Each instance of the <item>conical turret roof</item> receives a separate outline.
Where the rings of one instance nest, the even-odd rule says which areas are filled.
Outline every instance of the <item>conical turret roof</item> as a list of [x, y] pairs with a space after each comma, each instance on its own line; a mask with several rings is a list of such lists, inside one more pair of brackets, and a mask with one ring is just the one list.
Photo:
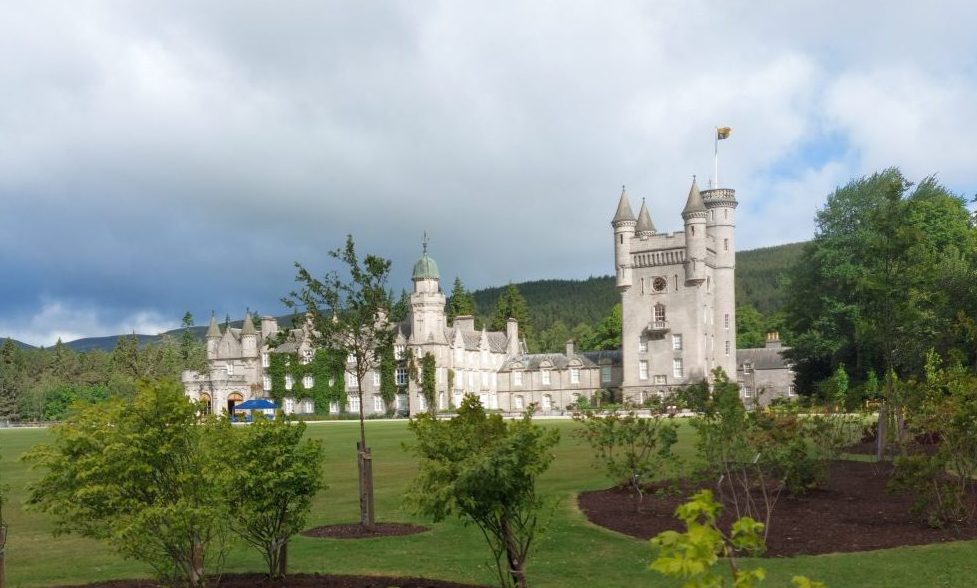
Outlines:
[[247, 335], [256, 335], [256, 331], [253, 322], [252, 316], [250, 312], [246, 312], [243, 323], [241, 333], [242, 336]]
[[690, 190], [687, 202], [682, 212], [683, 218], [687, 218], [692, 215], [698, 213], [704, 213], [707, 211], [695, 179], [694, 177]]
[[636, 220], [628, 199], [625, 187], [622, 185], [622, 191], [616, 213], [612, 221], [612, 224], [616, 224], [622, 222], [633, 222]]
[[206, 333], [206, 337], [215, 337], [220, 338], [222, 335], [214, 314], [212, 313], [208, 329]]
[[638, 216], [635, 232], [640, 235], [643, 234], [654, 234], [656, 230], [655, 226], [654, 226], [644, 199], [642, 199], [642, 204]]

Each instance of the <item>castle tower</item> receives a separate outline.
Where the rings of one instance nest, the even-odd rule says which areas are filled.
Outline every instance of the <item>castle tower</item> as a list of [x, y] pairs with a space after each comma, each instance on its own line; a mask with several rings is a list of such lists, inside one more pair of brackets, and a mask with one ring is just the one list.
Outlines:
[[410, 317], [412, 328], [412, 336], [415, 343], [422, 344], [430, 341], [443, 342], [445, 324], [445, 311], [446, 299], [440, 288], [440, 276], [437, 264], [427, 253], [427, 238], [425, 234], [422, 257], [414, 264], [412, 279], [414, 287], [410, 299]]
[[245, 316], [240, 334], [241, 336], [242, 356], [246, 358], [253, 358], [258, 356], [257, 336], [257, 332], [254, 326], [252, 314], [248, 311]]
[[687, 283], [697, 283], [705, 281], [706, 277], [707, 223], [708, 212], [694, 178], [686, 204], [682, 212], [685, 228], [686, 253], [685, 270], [685, 279]]
[[735, 260], [735, 210], [738, 204], [735, 197], [735, 190], [726, 188], [719, 188], [703, 191], [702, 197], [709, 214], [708, 224], [709, 232], [713, 239], [715, 252], [713, 276], [715, 329], [714, 334], [716, 340], [715, 361], [732, 378], [736, 371]]
[[619, 291], [623, 293], [631, 287], [632, 283], [631, 241], [634, 236], [637, 223], [627, 197], [626, 189], [622, 186], [622, 191], [616, 213], [611, 223], [614, 230], [615, 264], [616, 284]]
[[207, 359], [212, 360], [217, 359], [218, 353], [218, 343], [222, 336], [222, 335], [214, 314], [212, 313], [208, 329], [206, 333], [206, 345]]

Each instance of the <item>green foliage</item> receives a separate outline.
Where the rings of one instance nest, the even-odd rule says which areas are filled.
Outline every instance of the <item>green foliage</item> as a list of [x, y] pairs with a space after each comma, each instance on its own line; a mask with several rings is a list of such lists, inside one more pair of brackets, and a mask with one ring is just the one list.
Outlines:
[[[279, 403], [287, 396], [298, 398], [310, 398], [314, 401], [317, 413], [326, 413], [330, 402], [337, 402], [341, 407], [346, 404], [347, 399], [345, 379], [346, 355], [340, 351], [326, 348], [316, 350], [311, 359], [305, 364], [296, 353], [270, 352], [269, 357], [269, 365], [267, 369], [272, 385], [269, 396]], [[303, 388], [302, 383], [305, 376], [313, 376], [313, 385], [311, 390]], [[291, 375], [293, 380], [292, 390], [286, 390], [286, 375]]]
[[54, 428], [54, 443], [36, 447], [24, 457], [45, 471], [43, 477], [29, 488], [28, 507], [48, 513], [54, 518], [55, 533], [75, 533], [109, 542], [119, 553], [150, 565], [161, 580], [202, 586], [206, 562], [221, 562], [224, 545], [223, 521], [226, 512], [217, 489], [219, 464], [207, 446], [214, 438], [211, 426], [197, 424], [197, 407], [188, 400], [176, 382], [142, 383], [136, 396], [127, 402], [117, 398], [103, 405], [87, 407], [70, 416], [65, 423]]
[[458, 316], [477, 316], [477, 307], [474, 298], [471, 293], [466, 290], [460, 278], [456, 277], [454, 281], [451, 293], [448, 299], [446, 311], [448, 321], [452, 321]]
[[206, 350], [204, 345], [192, 331], [194, 324], [192, 315], [189, 311], [185, 313], [181, 322], [183, 329], [180, 334], [179, 347], [179, 352], [181, 363], [181, 368], [185, 370], [204, 371], [207, 366]]
[[454, 419], [441, 421], [429, 414], [422, 415], [409, 424], [417, 439], [412, 449], [419, 459], [418, 472], [407, 497], [419, 513], [438, 521], [454, 514], [466, 522], [476, 525], [483, 533], [493, 552], [501, 586], [526, 586], [525, 563], [538, 529], [538, 517], [544, 501], [536, 492], [536, 480], [549, 466], [553, 458], [551, 451], [559, 439], [559, 431], [534, 425], [528, 412], [521, 420], [506, 422], [497, 414], [487, 415], [475, 395], [466, 395]]
[[680, 462], [673, 449], [678, 440], [677, 426], [674, 420], [660, 416], [645, 418], [639, 417], [633, 409], [626, 412], [613, 411], [603, 414], [584, 412], [573, 415], [574, 420], [582, 424], [583, 428], [576, 433], [588, 443], [611, 477], [628, 486], [632, 493], [637, 495], [639, 499], [635, 504], [636, 510], [640, 509], [644, 486], [657, 477], [668, 477], [677, 473]]
[[396, 374], [397, 362], [393, 345], [390, 345], [383, 348], [379, 365], [380, 381], [380, 392], [381, 396], [388, 407], [394, 402], [398, 391], [398, 387], [396, 383]]
[[303, 439], [305, 423], [289, 423], [280, 412], [275, 420], [257, 419], [247, 427], [232, 427], [226, 419], [221, 422], [220, 453], [226, 464], [222, 469], [221, 489], [228, 506], [228, 521], [236, 534], [260, 552], [268, 566], [270, 578], [285, 576], [286, 550], [289, 538], [303, 528], [315, 494], [324, 487], [322, 480], [323, 443], [319, 440]]
[[423, 395], [426, 401], [429, 412], [433, 414], [437, 413], [436, 384], [436, 358], [432, 353], [426, 352], [422, 358], [421, 363], [421, 374], [420, 391]]
[[513, 318], [519, 322], [520, 336], [533, 343], [531, 349], [535, 348], [534, 330], [529, 318], [529, 310], [526, 300], [515, 285], [510, 283], [498, 298], [489, 326], [491, 330], [500, 331], [505, 331], [508, 319]]
[[737, 335], [736, 344], [738, 349], [754, 348], [763, 347], [766, 341], [766, 334], [768, 330], [766, 321], [762, 315], [752, 306], [746, 305], [736, 307], [736, 325]]
[[793, 347], [788, 353], [798, 372], [797, 382], [801, 393], [812, 393], [817, 383], [830, 377], [841, 362], [848, 366], [853, 377], [863, 377], [870, 369], [882, 374], [892, 369], [903, 375], [922, 375], [924, 352], [931, 347], [944, 355], [955, 350], [973, 364], [976, 350], [971, 318], [977, 309], [977, 235], [963, 199], [948, 190], [931, 177], [914, 186], [895, 168], [853, 181], [833, 193], [817, 215], [817, 233], [790, 274], [787, 306]]
[[609, 350], [621, 348], [622, 326], [622, 307], [620, 303], [611, 308], [611, 313], [600, 322], [594, 330], [590, 338], [581, 341], [581, 348], [589, 350]]
[[905, 454], [895, 460], [895, 471], [890, 483], [894, 490], [911, 492], [916, 498], [914, 512], [926, 516], [929, 525], [938, 526], [971, 520], [977, 508], [973, 499], [974, 477], [977, 471], [977, 375], [959, 364], [945, 366], [937, 354], [931, 351], [926, 358], [925, 379], [920, 383], [913, 381], [907, 383], [911, 418], [909, 422], [909, 431], [916, 440], [929, 441], [929, 444], [909, 443], [904, 446]]
[[[685, 532], [665, 531], [650, 540], [652, 548], [656, 550], [656, 557], [648, 567], [666, 576], [686, 580], [682, 588], [720, 588], [728, 585], [726, 576], [715, 569], [720, 557], [727, 558], [733, 588], [753, 588], [765, 581], [766, 573], [763, 568], [741, 569], [736, 560], [737, 553], [761, 553], [765, 548], [763, 533], [764, 525], [749, 517], [741, 517], [732, 524], [728, 535], [719, 528], [717, 522], [723, 506], [714, 500], [711, 490], [705, 489], [692, 496], [690, 500], [677, 508], [676, 515], [685, 525]], [[826, 588], [823, 583], [814, 581], [802, 576], [796, 576], [791, 580], [796, 588]]]

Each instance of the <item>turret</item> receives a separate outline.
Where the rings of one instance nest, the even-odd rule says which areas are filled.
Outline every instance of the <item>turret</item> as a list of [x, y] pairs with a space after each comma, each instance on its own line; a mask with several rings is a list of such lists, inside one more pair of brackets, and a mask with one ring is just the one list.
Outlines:
[[411, 335], [414, 341], [421, 343], [430, 341], [443, 342], [446, 323], [445, 312], [446, 299], [440, 288], [440, 275], [437, 263], [427, 253], [427, 237], [425, 233], [421, 258], [415, 263], [412, 274], [412, 280], [414, 284], [413, 292], [410, 296], [410, 306], [409, 310], [412, 327]]
[[212, 313], [208, 329], [206, 333], [207, 360], [212, 360], [217, 358], [218, 350], [218, 343], [222, 335], [214, 314]]
[[246, 357], [257, 357], [258, 353], [257, 342], [257, 334], [251, 313], [248, 311], [245, 315], [241, 331], [242, 356]]
[[646, 238], [652, 236], [656, 233], [656, 229], [652, 221], [644, 198], [642, 198], [642, 204], [639, 212], [635, 230], [636, 237], [641, 238]]
[[686, 250], [686, 260], [685, 264], [686, 282], [700, 282], [705, 281], [706, 277], [707, 220], [708, 212], [701, 195], [695, 179], [693, 181], [686, 205], [682, 212], [685, 228]]
[[736, 366], [736, 335], [735, 266], [735, 211], [737, 204], [734, 190], [727, 187], [703, 191], [702, 196], [709, 215], [709, 230], [713, 237], [715, 253], [713, 276], [716, 348], [715, 352], [716, 364], [724, 369], [728, 375], [735, 372]]
[[616, 284], [619, 291], [624, 292], [632, 286], [631, 249], [631, 240], [634, 236], [637, 222], [627, 197], [626, 189], [622, 185], [622, 191], [616, 213], [612, 221], [612, 226], [614, 230], [615, 261]]

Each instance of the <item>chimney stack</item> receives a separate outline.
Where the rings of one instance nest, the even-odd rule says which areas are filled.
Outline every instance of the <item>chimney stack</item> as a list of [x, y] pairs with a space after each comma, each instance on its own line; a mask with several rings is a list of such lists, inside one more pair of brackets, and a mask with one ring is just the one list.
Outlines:
[[520, 355], [520, 349], [518, 333], [518, 321], [513, 318], [509, 318], [506, 325], [507, 343], [507, 355], [514, 356]]

